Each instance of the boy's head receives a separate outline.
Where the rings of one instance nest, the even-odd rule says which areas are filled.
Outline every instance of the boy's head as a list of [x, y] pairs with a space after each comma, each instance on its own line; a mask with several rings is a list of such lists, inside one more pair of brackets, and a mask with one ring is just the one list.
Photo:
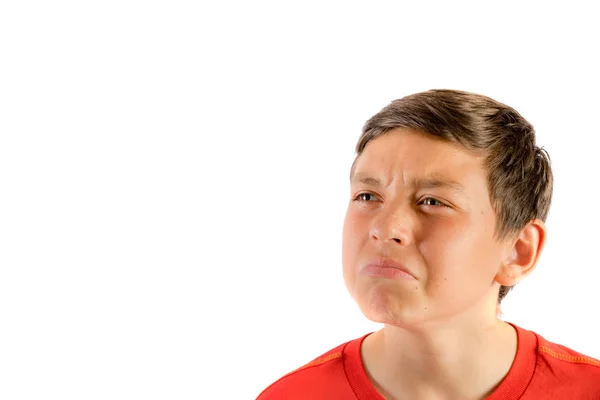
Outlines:
[[[498, 303], [516, 282], [535, 266], [545, 239], [544, 223], [550, 206], [553, 180], [547, 153], [536, 146], [533, 127], [514, 109], [484, 96], [452, 90], [431, 90], [394, 101], [366, 122], [356, 147], [357, 157], [351, 169], [351, 198], [344, 226], [344, 274], [347, 286], [363, 311], [377, 319], [385, 319], [379, 313], [395, 314], [394, 304], [409, 304], [416, 300], [428, 313], [455, 312], [496, 290]], [[369, 264], [385, 264], [386, 259], [396, 261], [416, 277], [409, 279], [386, 279], [387, 270]], [[443, 311], [442, 302], [450, 307]], [[428, 310], [429, 305], [440, 310]]]

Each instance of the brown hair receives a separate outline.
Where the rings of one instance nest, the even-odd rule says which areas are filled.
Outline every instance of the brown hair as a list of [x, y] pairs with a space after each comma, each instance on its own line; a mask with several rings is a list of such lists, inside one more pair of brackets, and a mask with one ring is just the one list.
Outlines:
[[[407, 128], [417, 130], [462, 145], [468, 149], [483, 152], [488, 173], [488, 184], [491, 203], [497, 215], [496, 237], [501, 240], [517, 233], [530, 221], [537, 218], [545, 221], [549, 210], [552, 195], [553, 179], [548, 152], [536, 146], [534, 127], [513, 108], [485, 96], [462, 91], [437, 89], [410, 95], [392, 102], [365, 123], [361, 136], [356, 146], [357, 158], [361, 155], [368, 142], [395, 128]], [[498, 302], [502, 300], [512, 287], [501, 286]]]

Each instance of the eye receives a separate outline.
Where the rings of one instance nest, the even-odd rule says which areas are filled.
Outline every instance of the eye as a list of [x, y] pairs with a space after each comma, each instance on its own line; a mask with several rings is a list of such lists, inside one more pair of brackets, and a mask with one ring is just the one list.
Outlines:
[[[366, 193], [360, 193], [352, 200], [355, 201], [366, 202], [370, 202], [375, 199], [376, 199], [374, 195], [370, 193], [364, 192]], [[373, 200], [368, 200], [371, 199]]]
[[430, 197], [427, 197], [423, 199], [419, 204], [421, 204], [429, 206], [442, 207], [447, 207], [445, 204], [434, 198]]

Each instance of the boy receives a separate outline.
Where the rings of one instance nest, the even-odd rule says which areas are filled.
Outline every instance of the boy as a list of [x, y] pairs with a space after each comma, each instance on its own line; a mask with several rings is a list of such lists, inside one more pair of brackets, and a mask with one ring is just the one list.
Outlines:
[[545, 221], [551, 201], [553, 178], [547, 153], [535, 145], [534, 129], [516, 110], [482, 95], [450, 90], [433, 90], [397, 99], [366, 122], [357, 145], [357, 155], [350, 173], [351, 195], [343, 230], [343, 273], [346, 286], [366, 318], [384, 324], [381, 330], [342, 344], [272, 384], [259, 395], [258, 400], [285, 399], [331, 400], [338, 399], [600, 399], [600, 361], [547, 341], [539, 335], [498, 319], [499, 303], [509, 290], [535, 268], [546, 239]]

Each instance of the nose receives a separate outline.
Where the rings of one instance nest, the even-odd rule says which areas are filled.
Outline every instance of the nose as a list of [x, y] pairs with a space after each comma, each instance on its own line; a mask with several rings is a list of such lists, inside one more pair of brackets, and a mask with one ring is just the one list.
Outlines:
[[410, 244], [412, 240], [412, 232], [413, 218], [410, 211], [407, 206], [399, 206], [381, 209], [377, 215], [372, 221], [370, 228], [370, 235], [373, 240], [388, 243], [388, 242], [406, 246]]

